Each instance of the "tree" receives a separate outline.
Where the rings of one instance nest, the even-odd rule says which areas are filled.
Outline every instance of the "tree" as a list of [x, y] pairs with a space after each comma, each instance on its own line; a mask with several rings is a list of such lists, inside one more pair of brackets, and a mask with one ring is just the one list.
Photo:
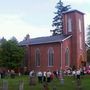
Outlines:
[[89, 24], [87, 28], [86, 40], [87, 48], [88, 46], [87, 53], [87, 61], [90, 65], [90, 26]]
[[19, 47], [17, 42], [12, 40], [8, 40], [8, 41], [3, 42], [0, 47], [1, 48], [0, 53], [0, 64], [3, 68], [4, 67], [12, 69], [16, 67], [19, 67], [20, 66], [24, 56], [24, 49], [21, 47]]
[[90, 25], [88, 25], [87, 32], [87, 40], [86, 41], [87, 45], [89, 45], [90, 47]]
[[90, 49], [88, 49], [87, 52], [87, 61], [90, 65]]
[[10, 40], [12, 41], [16, 41], [14, 42], [18, 43], [18, 39], [17, 41], [16, 37], [13, 36], [13, 38], [12, 36]]
[[30, 35], [28, 34], [27, 33], [24, 39], [25, 40], [29, 40], [30, 39]]
[[7, 40], [3, 37], [0, 39], [0, 45]]
[[59, 1], [56, 6], [55, 8], [58, 10], [54, 13], [57, 15], [53, 18], [53, 22], [52, 26], [56, 28], [53, 30], [52, 29], [53, 35], [62, 34], [63, 24], [63, 14], [64, 12], [69, 10], [70, 9], [70, 5], [68, 5], [64, 6], [62, 1], [60, 0]]

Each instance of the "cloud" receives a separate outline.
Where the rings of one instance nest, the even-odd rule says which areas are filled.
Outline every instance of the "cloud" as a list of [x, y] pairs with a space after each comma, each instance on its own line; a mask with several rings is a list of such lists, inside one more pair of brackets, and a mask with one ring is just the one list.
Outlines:
[[90, 26], [90, 12], [87, 12], [85, 15], [85, 37], [86, 35], [85, 40], [87, 38], [87, 34], [88, 30], [87, 29], [89, 24]]
[[[6, 9], [7, 7], [5, 8], [5, 6], [4, 7], [5, 8], [5, 11], [1, 8], [3, 10], [3, 12], [1, 12], [1, 10], [0, 10], [0, 38], [3, 36], [7, 39], [11, 38], [12, 36], [15, 36], [19, 41], [22, 40], [25, 37], [26, 34], [30, 34], [30, 36], [31, 38], [34, 38], [34, 37], [41, 37], [41, 36], [46, 36], [52, 34], [50, 33], [50, 29], [51, 27], [49, 26], [50, 19], [51, 17], [53, 18], [52, 16], [49, 16], [52, 15], [54, 10], [53, 9], [57, 10], [55, 8], [55, 6], [57, 2], [57, 0], [46, 0], [50, 2], [47, 2], [45, 0], [46, 4], [45, 3], [43, 4], [38, 2], [38, 6], [37, 3], [36, 3], [36, 5], [35, 4], [34, 5], [31, 3], [33, 7], [29, 7], [29, 6], [32, 6], [28, 4], [29, 5], [25, 4], [25, 5], [27, 5], [27, 7], [25, 6], [24, 7], [22, 6], [22, 8], [19, 8], [19, 4], [18, 4], [18, 7], [16, 8], [16, 7], [14, 7], [14, 9], [13, 9], [13, 7], [12, 8], [10, 7], [10, 8]], [[66, 5], [71, 5], [71, 7], [79, 8], [78, 10], [81, 10], [81, 9], [84, 10], [84, 12], [86, 7], [85, 6], [87, 6], [88, 4], [90, 4], [90, 0], [79, 0], [77, 1], [77, 0], [61, 0], [64, 1], [64, 2]], [[90, 18], [89, 18], [90, 17], [90, 12], [88, 11], [88, 12], [85, 12], [86, 14], [85, 14], [85, 28], [88, 24], [90, 24]], [[10, 9], [11, 12], [11, 15], [10, 12], [7, 11]], [[16, 12], [14, 10], [15, 9], [17, 11], [17, 15]], [[19, 9], [21, 10], [21, 12], [20, 11], [17, 11]], [[45, 17], [45, 14], [48, 15]], [[29, 18], [27, 17], [26, 16], [29, 16]], [[25, 20], [25, 18], [28, 18]], [[43, 23], [43, 26], [42, 26], [42, 23]], [[37, 24], [37, 26], [34, 25]], [[34, 0], [36, 2], [36, 0]], [[17, 6], [16, 4], [15, 6]], [[26, 12], [28, 12], [27, 14]], [[2, 15], [1, 13], [3, 13]], [[8, 15], [7, 13], [9, 13]], [[44, 21], [42, 22], [42, 20]], [[35, 23], [33, 23], [34, 21]], [[43, 22], [45, 22], [44, 24]], [[51, 24], [53, 23], [51, 22]], [[9, 5], [9, 4], [6, 4]], [[51, 3], [49, 4], [49, 3]], [[80, 9], [80, 8], [82, 8]], [[32, 10], [30, 11], [30, 10]], [[36, 10], [38, 10], [36, 11]], [[24, 12], [24, 11], [26, 11]], [[25, 15], [27, 15], [25, 16]], [[32, 22], [30, 23], [30, 22]], [[32, 25], [32, 24], [34, 24]], [[46, 25], [44, 26], [44, 25]], [[59, 0], [58, 0], [59, 1]], [[16, 2], [16, 1], [15, 1]], [[43, 1], [42, 2], [43, 2]], [[4, 3], [4, 2], [3, 2]], [[48, 4], [47, 4], [48, 3]], [[11, 4], [12, 5], [12, 4]], [[41, 4], [41, 5], [40, 4]], [[45, 4], [45, 5], [44, 4]], [[36, 5], [37, 5], [37, 6]], [[2, 6], [1, 6], [2, 7]], [[36, 6], [36, 7], [35, 6]], [[41, 7], [42, 7], [42, 8]], [[18, 8], [18, 9], [17, 8]], [[41, 9], [40, 8], [41, 8]], [[11, 10], [12, 9], [12, 10]], [[13, 12], [12, 11], [13, 11]], [[22, 11], [23, 11], [23, 12]], [[4, 13], [3, 13], [4, 12]], [[12, 14], [13, 13], [13, 14]], [[51, 13], [51, 14], [50, 13]], [[50, 14], [50, 15], [49, 15]], [[42, 16], [41, 16], [42, 15]], [[32, 18], [33, 17], [33, 18]], [[43, 17], [44, 17], [44, 18]], [[31, 21], [32, 20], [32, 21]], [[27, 22], [28, 21], [28, 22]], [[32, 24], [31, 24], [32, 23]], [[42, 26], [42, 27], [41, 27]], [[47, 27], [48, 26], [48, 27]]]
[[46, 35], [47, 35], [51, 34], [49, 32], [49, 28], [43, 27], [37, 27], [30, 25], [31, 24], [24, 21], [23, 22], [23, 18], [22, 20], [23, 16], [15, 15], [12, 14], [10, 15], [11, 14], [3, 15], [4, 14], [0, 15], [0, 37], [4, 37], [3, 36], [7, 39], [12, 38], [10, 37], [15, 36], [19, 41], [23, 39], [24, 38], [26, 34], [30, 34], [31, 38], [38, 37]]
[[87, 25], [90, 25], [90, 12], [86, 12], [85, 15], [85, 27], [87, 27]]
[[86, 4], [90, 3], [90, 0], [77, 0], [79, 1], [75, 0], [64, 0], [62, 1], [67, 2], [71, 4], [78, 5]]

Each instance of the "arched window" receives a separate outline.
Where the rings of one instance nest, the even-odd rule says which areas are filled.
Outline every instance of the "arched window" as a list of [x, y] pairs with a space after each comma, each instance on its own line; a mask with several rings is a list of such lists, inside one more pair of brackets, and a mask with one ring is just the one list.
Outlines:
[[40, 50], [38, 49], [36, 49], [35, 54], [35, 64], [36, 66], [40, 66]]
[[72, 21], [70, 17], [69, 16], [67, 23], [68, 32], [72, 32]]
[[70, 64], [70, 53], [69, 48], [66, 48], [65, 57], [65, 66], [69, 66]]
[[80, 33], [80, 49], [82, 49], [82, 38]]
[[53, 48], [49, 48], [48, 53], [48, 66], [53, 66], [54, 64], [54, 52]]
[[81, 19], [79, 19], [79, 31], [81, 32], [82, 31], [81, 28]]

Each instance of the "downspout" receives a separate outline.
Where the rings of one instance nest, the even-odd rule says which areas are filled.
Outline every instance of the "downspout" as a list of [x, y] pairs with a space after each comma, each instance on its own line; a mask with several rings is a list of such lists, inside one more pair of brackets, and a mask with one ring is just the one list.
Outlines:
[[62, 56], [63, 54], [62, 49], [63, 51], [63, 47], [62, 44], [63, 46], [63, 41], [61, 41], [61, 62], [60, 66], [61, 64], [60, 71], [60, 80], [61, 84], [64, 84], [63, 71], [63, 60], [62, 62], [63, 58]]
[[29, 72], [30, 70], [30, 49], [29, 45], [26, 46], [27, 52], [27, 63], [28, 61], [27, 66]]
[[61, 71], [63, 67], [62, 55], [62, 44], [63, 42], [61, 40], [61, 58], [60, 67]]

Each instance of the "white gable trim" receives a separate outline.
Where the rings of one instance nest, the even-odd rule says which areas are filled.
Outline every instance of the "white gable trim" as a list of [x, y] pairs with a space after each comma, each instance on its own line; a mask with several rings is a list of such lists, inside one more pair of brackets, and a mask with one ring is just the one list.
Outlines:
[[62, 42], [70, 38], [71, 37], [73, 36], [71, 35], [67, 37], [62, 40]]

